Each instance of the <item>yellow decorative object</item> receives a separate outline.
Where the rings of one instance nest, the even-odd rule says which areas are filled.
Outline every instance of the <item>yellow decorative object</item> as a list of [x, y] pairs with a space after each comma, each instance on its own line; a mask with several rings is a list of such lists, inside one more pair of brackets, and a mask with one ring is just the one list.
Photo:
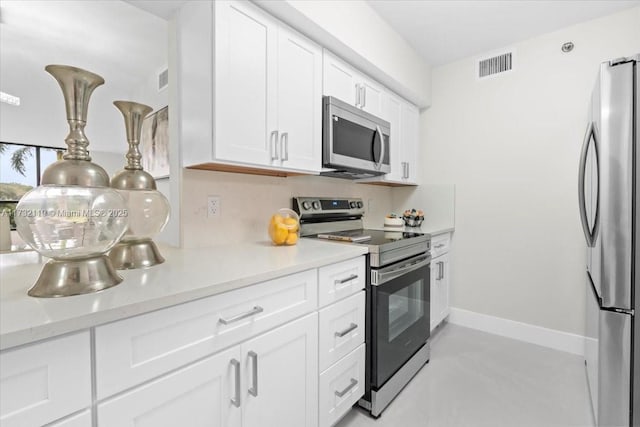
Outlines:
[[294, 245], [297, 243], [299, 236], [299, 217], [295, 212], [289, 209], [282, 208], [271, 217], [268, 228], [268, 233], [271, 240], [275, 245]]

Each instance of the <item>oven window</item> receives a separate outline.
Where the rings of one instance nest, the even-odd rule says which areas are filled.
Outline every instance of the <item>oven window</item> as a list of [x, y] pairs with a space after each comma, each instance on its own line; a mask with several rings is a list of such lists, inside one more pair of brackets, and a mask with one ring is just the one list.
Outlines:
[[424, 291], [424, 280], [419, 280], [414, 282], [409, 286], [389, 296], [389, 319], [388, 334], [389, 340], [393, 340], [424, 316], [424, 308], [425, 304], [422, 298]]

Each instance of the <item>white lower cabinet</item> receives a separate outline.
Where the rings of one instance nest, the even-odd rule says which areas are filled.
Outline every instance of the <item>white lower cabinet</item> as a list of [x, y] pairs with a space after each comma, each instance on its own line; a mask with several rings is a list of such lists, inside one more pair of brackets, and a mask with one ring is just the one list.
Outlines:
[[103, 427], [170, 427], [182, 425], [193, 427], [239, 427], [241, 423], [241, 398], [242, 392], [240, 378], [240, 345], [229, 350], [222, 352], [118, 396], [98, 405], [98, 426]]
[[106, 401], [98, 405], [98, 426], [103, 427], [170, 427], [185, 425], [192, 427], [235, 427], [244, 426], [317, 427], [317, 314], [313, 313], [224, 351]]
[[365, 292], [361, 291], [352, 296], [321, 310], [319, 317], [319, 343], [320, 353], [319, 358], [320, 370], [323, 371], [359, 346], [364, 341], [365, 327]]
[[267, 426], [290, 427], [317, 427], [318, 377], [318, 333], [317, 314], [314, 313], [250, 340], [242, 345], [244, 386], [242, 396], [242, 427], [263, 427]]
[[[320, 427], [330, 427], [343, 417], [349, 410], [364, 394], [365, 358], [365, 318], [366, 296], [361, 280], [361, 286], [354, 286], [350, 291], [352, 295], [347, 296], [332, 303], [319, 311], [319, 391], [318, 402]], [[323, 280], [321, 269], [320, 290], [322, 295], [322, 283], [330, 285], [331, 281]]]
[[447, 318], [450, 312], [450, 300], [449, 261], [450, 233], [435, 236], [432, 240], [432, 250], [431, 271], [430, 296], [431, 300], [430, 307], [430, 329], [432, 331]]
[[340, 361], [328, 369], [320, 375], [320, 383], [319, 387], [320, 391], [319, 402], [320, 410], [320, 427], [328, 427], [333, 425], [345, 415], [351, 408], [364, 394], [365, 362], [365, 344], [363, 343], [356, 349], [346, 356]]
[[89, 331], [84, 331], [76, 334], [37, 343], [14, 349], [5, 350], [0, 353], [0, 425], [6, 427], [41, 426], [91, 406], [91, 368]]
[[137, 385], [224, 349], [316, 310], [317, 306], [317, 271], [313, 269], [228, 292], [112, 323], [96, 328], [96, 389], [98, 400]]
[[[99, 326], [93, 329], [0, 352], [0, 426], [5, 427], [39, 426], [64, 427], [267, 427], [315, 427], [333, 425], [363, 394], [364, 368], [364, 327], [365, 297], [364, 256], [309, 270]], [[92, 373], [92, 350], [95, 357], [95, 367]]]

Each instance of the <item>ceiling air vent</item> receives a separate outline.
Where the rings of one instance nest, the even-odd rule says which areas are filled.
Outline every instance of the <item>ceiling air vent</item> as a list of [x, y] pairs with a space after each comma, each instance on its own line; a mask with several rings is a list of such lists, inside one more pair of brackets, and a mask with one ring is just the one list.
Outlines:
[[168, 87], [168, 69], [166, 69], [159, 73], [158, 78], [158, 91], [160, 91]]
[[514, 60], [514, 51], [508, 51], [493, 56], [480, 58], [476, 63], [477, 71], [476, 75], [479, 80], [485, 78], [513, 70]]

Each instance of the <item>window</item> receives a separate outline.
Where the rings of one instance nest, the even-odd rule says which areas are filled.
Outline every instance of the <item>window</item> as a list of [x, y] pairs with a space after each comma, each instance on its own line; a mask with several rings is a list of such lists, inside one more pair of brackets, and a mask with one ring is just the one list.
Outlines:
[[43, 171], [50, 165], [62, 157], [65, 149], [59, 148], [0, 142], [0, 212], [4, 213], [8, 211], [10, 215], [11, 228], [15, 230], [14, 214], [15, 208], [21, 197], [27, 192], [40, 184]]

